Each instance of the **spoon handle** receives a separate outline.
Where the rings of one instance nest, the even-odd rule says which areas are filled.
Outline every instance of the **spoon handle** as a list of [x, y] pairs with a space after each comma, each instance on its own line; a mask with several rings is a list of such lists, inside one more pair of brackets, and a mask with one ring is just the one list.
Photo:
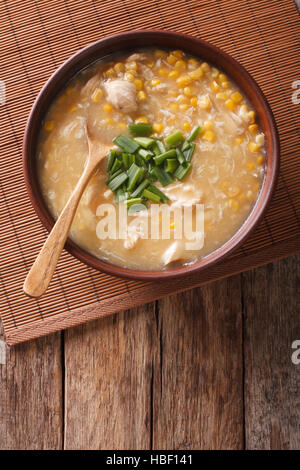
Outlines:
[[83, 192], [96, 166], [96, 165], [88, 162], [76, 186], [67, 203], [56, 222], [46, 240], [40, 252], [30, 270], [25, 280], [23, 287], [24, 292], [29, 296], [34, 297], [40, 297], [46, 290], [51, 280], [59, 258], [65, 243], [78, 205]]

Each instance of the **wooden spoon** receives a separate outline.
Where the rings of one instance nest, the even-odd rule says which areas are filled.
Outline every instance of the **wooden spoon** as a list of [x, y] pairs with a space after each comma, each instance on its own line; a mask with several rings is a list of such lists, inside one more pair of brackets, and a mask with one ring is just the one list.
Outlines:
[[56, 222], [28, 274], [23, 285], [23, 289], [26, 294], [32, 297], [40, 297], [46, 290], [51, 280], [59, 258], [65, 244], [75, 213], [84, 190], [93, 173], [101, 161], [107, 154], [110, 148], [91, 136], [91, 133], [86, 124], [86, 133], [88, 144], [88, 155], [83, 172], [76, 186], [67, 203]]

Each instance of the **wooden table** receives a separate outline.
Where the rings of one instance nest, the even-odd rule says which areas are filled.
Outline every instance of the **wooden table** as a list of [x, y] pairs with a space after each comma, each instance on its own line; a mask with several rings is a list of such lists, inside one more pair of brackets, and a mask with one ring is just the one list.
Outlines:
[[0, 351], [0, 449], [243, 449], [295, 449], [300, 447], [300, 433], [299, 429], [300, 407], [299, 381], [300, 366], [292, 363], [292, 343], [300, 338], [299, 304], [299, 255], [245, 273], [97, 321], [12, 348]]

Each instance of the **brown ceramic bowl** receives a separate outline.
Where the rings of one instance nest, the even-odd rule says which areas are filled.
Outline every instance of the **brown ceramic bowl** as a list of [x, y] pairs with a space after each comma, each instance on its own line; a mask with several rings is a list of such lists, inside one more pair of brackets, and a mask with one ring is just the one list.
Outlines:
[[271, 110], [262, 92], [254, 80], [242, 66], [230, 56], [216, 47], [202, 40], [173, 32], [149, 31], [128, 32], [106, 38], [98, 41], [81, 50], [64, 63], [52, 76], [41, 91], [32, 108], [26, 127], [23, 146], [23, 159], [25, 180], [31, 201], [42, 223], [50, 231], [54, 222], [41, 195], [36, 170], [36, 154], [38, 137], [41, 123], [52, 101], [70, 79], [78, 72], [93, 62], [111, 53], [150, 46], [162, 48], [181, 49], [210, 63], [222, 70], [238, 85], [249, 100], [256, 111], [259, 123], [265, 135], [266, 157], [265, 177], [258, 199], [252, 211], [245, 222], [229, 241], [212, 253], [192, 264], [167, 270], [153, 271], [132, 270], [110, 264], [94, 257], [69, 240], [66, 245], [66, 249], [73, 255], [86, 264], [96, 269], [113, 275], [141, 280], [145, 279], [154, 280], [182, 276], [208, 267], [218, 262], [242, 244], [261, 219], [270, 201], [275, 186], [279, 165], [279, 141], [275, 123]]

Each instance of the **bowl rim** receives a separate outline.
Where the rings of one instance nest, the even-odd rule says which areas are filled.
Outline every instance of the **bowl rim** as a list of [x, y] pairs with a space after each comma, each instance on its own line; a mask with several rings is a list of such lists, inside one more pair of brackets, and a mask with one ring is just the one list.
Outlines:
[[[121, 40], [125, 45], [120, 52], [131, 51], [132, 47], [126, 47], [126, 40], [147, 37], [151, 39], [162, 37], [176, 41], [183, 41], [186, 47], [188, 43], [200, 46], [215, 55], [220, 56], [244, 79], [259, 98], [267, 122], [270, 130], [270, 140], [272, 144], [272, 164], [268, 170], [268, 185], [265, 186], [267, 171], [265, 173], [260, 193], [252, 209], [243, 223], [230, 239], [214, 251], [192, 263], [174, 268], [162, 270], [141, 270], [122, 267], [97, 258], [80, 247], [68, 238], [65, 247], [68, 252], [87, 265], [99, 271], [115, 276], [137, 280], [155, 280], [176, 278], [204, 270], [218, 263], [242, 245], [252, 233], [262, 219], [274, 193], [279, 171], [280, 144], [276, 123], [270, 107], [260, 87], [249, 73], [238, 61], [216, 46], [202, 39], [189, 35], [168, 30], [149, 29], [145, 30], [134, 30], [105, 37], [86, 46], [75, 53], [56, 69], [39, 92], [31, 108], [25, 129], [22, 150], [23, 172], [27, 191], [31, 202], [40, 220], [49, 232], [54, 225], [54, 221], [44, 201], [40, 191], [38, 180], [32, 184], [34, 159], [30, 153], [30, 148], [34, 140], [32, 134], [33, 124], [39, 114], [46, 115], [39, 108], [50, 87], [65, 70], [77, 62], [79, 58], [92, 51], [96, 48], [105, 47]], [[85, 67], [73, 72], [74, 76]], [[63, 88], [57, 87], [56, 94]], [[100, 54], [98, 60], [106, 55]], [[261, 197], [264, 188], [264, 198]], [[161, 48], [167, 47], [162, 44]], [[230, 78], [230, 73], [226, 72]]]

